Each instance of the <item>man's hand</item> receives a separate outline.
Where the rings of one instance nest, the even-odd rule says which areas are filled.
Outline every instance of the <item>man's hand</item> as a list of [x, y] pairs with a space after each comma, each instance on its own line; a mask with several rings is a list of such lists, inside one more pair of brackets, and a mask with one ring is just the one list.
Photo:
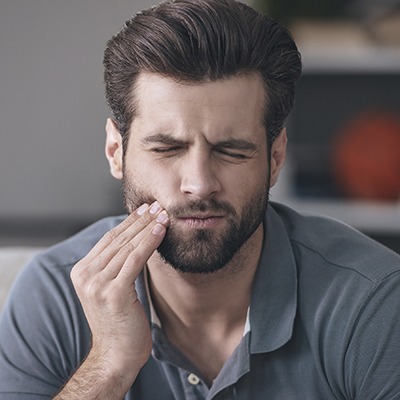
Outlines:
[[71, 278], [84, 311], [92, 333], [92, 346], [87, 358], [56, 399], [121, 398], [129, 389], [140, 370], [149, 358], [152, 346], [149, 322], [139, 301], [135, 289], [135, 280], [152, 254], [163, 240], [169, 221], [167, 214], [156, 202], [150, 206], [144, 204], [117, 227], [107, 233], [83, 259], [75, 265], [71, 272]]

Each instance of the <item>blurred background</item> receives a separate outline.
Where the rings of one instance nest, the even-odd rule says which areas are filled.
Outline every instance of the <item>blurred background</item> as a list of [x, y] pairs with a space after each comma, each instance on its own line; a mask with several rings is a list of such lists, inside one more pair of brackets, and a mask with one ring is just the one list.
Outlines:
[[[48, 246], [66, 237], [101, 217], [123, 212], [120, 184], [110, 176], [104, 152], [104, 126], [108, 113], [103, 94], [102, 60], [105, 43], [133, 13], [154, 4], [154, 0], [34, 0], [1, 0], [0, 8], [0, 246]], [[282, 22], [291, 30], [303, 56], [304, 73], [299, 85], [295, 107], [288, 121], [289, 155], [283, 176], [272, 192], [272, 199], [292, 205], [301, 210], [322, 213], [343, 220], [400, 253], [400, 2], [392, 0], [247, 0], [249, 4]]]
[[350, 224], [400, 253], [400, 0], [299, 0], [295, 2], [288, 0], [255, 0], [251, 3], [260, 10], [285, 24], [292, 33], [302, 54], [304, 71], [297, 90], [296, 104], [288, 122], [289, 140], [289, 155], [283, 178], [272, 193], [272, 198], [284, 202], [301, 210], [326, 214]]

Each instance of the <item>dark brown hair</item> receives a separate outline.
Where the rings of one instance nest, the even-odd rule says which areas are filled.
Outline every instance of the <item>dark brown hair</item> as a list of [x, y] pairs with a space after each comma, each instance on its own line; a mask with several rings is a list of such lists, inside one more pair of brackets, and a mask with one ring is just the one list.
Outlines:
[[244, 4], [231, 0], [171, 0], [163, 3], [133, 16], [119, 33], [107, 42], [104, 58], [106, 97], [121, 135], [126, 141], [135, 111], [134, 86], [139, 73], [143, 71], [161, 74], [185, 82], [200, 82], [216, 80], [234, 76], [242, 73], [259, 72], [264, 79], [266, 90], [266, 103], [265, 122], [270, 145], [282, 127], [294, 103], [295, 85], [301, 73], [301, 62], [300, 55], [290, 33], [281, 25]]

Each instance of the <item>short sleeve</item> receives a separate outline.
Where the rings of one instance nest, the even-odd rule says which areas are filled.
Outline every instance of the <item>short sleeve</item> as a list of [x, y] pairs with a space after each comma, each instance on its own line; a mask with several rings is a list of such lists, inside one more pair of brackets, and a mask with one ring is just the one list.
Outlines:
[[52, 265], [45, 256], [38, 256], [32, 260], [22, 272], [14, 284], [4, 308], [0, 321], [0, 400], [32, 400], [50, 398], [60, 389], [80, 364], [89, 350], [90, 331], [69, 277], [72, 265]]

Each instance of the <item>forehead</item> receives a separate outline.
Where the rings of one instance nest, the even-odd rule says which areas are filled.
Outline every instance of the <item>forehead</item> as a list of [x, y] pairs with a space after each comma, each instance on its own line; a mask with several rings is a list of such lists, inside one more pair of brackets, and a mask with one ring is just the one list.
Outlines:
[[141, 73], [136, 82], [133, 94], [135, 101], [135, 110], [132, 128], [140, 134], [161, 130], [165, 133], [172, 133], [177, 135], [192, 132], [200, 132], [211, 135], [230, 135], [242, 132], [252, 132], [264, 130], [264, 120], [265, 90], [263, 80], [258, 73], [244, 74], [220, 80], [196, 83], [179, 82], [171, 78], [152, 73]]

